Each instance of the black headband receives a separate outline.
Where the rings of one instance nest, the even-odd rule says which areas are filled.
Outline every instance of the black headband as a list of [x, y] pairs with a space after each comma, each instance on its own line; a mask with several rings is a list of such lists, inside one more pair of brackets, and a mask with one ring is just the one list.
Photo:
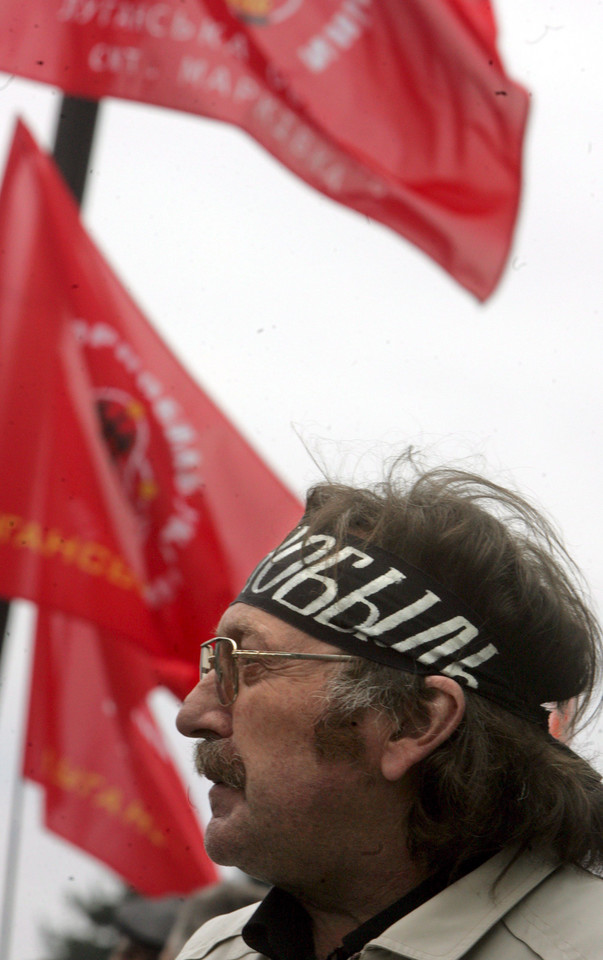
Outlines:
[[406, 561], [362, 540], [350, 537], [337, 549], [335, 538], [328, 534], [307, 535], [308, 526], [299, 526], [257, 566], [236, 600], [260, 608], [308, 634], [355, 655], [415, 674], [442, 674], [453, 678], [461, 685], [544, 727], [548, 723], [548, 712], [538, 703], [529, 703], [525, 694], [527, 665], [519, 662], [515, 646], [512, 652], [497, 638], [489, 635], [479, 617], [454, 594]]

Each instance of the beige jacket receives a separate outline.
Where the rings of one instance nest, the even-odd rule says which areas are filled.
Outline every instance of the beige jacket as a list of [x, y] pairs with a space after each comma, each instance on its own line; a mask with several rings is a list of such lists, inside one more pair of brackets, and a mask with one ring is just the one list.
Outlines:
[[[527, 854], [518, 859], [504, 876], [492, 894], [492, 885], [510, 856], [504, 851], [395, 923], [362, 950], [360, 960], [501, 960], [603, 960], [603, 881], [578, 868], [568, 866], [558, 867]], [[178, 960], [262, 960], [241, 938], [241, 930], [256, 908], [252, 906], [209, 921], [193, 935], [178, 956]]]

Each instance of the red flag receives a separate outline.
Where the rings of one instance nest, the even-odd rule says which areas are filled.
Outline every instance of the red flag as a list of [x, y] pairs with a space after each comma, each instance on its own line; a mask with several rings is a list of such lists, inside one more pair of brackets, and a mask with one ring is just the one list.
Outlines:
[[4, 466], [0, 486], [0, 596], [21, 597], [93, 622], [113, 634], [130, 638], [155, 655], [185, 661], [190, 674], [173, 689], [181, 695], [196, 677], [199, 643], [211, 635], [224, 608], [240, 588], [249, 570], [299, 518], [300, 505], [211, 401], [189, 377], [144, 318], [81, 227], [76, 208], [49, 158], [39, 151], [23, 126], [18, 126], [0, 198], [0, 434], [3, 438]]
[[217, 880], [216, 869], [206, 856], [199, 825], [145, 698], [158, 681], [150, 656], [133, 646], [103, 635], [92, 624], [40, 610], [38, 624], [24, 768], [25, 775], [44, 786], [47, 827], [104, 862], [141, 893], [151, 896], [172, 892], [185, 893]]
[[138, 4], [124, 0], [7, 0], [0, 11], [0, 67], [92, 99], [113, 96], [153, 103], [224, 120], [245, 130], [299, 177], [331, 198], [381, 222], [415, 243], [479, 298], [484, 300], [494, 289], [507, 257], [518, 204], [522, 140], [528, 105], [527, 93], [507, 76], [497, 52], [495, 23], [489, 0], [271, 0], [168, 0]]

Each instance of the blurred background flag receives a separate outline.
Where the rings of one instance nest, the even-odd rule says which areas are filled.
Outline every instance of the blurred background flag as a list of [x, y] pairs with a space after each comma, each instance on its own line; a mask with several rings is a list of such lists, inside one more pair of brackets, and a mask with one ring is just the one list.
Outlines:
[[0, 10], [0, 69], [60, 87], [69, 94], [94, 100], [107, 96], [138, 100], [215, 118], [241, 127], [291, 171], [327, 196], [383, 223], [418, 246], [482, 301], [496, 287], [508, 255], [519, 201], [522, 142], [528, 107], [528, 94], [507, 76], [496, 47], [496, 29], [490, 0], [266, 0], [169, 0], [147, 3], [105, 0], [5, 0]]
[[82, 228], [75, 204], [49, 158], [39, 150], [22, 124], [18, 126], [0, 199], [0, 432], [11, 461], [0, 482], [0, 595], [23, 598], [83, 618], [158, 655], [183, 661], [189, 666], [188, 686], [196, 682], [199, 642], [212, 634], [223, 610], [242, 585], [249, 570], [300, 517], [301, 505], [181, 366], [137, 308]]

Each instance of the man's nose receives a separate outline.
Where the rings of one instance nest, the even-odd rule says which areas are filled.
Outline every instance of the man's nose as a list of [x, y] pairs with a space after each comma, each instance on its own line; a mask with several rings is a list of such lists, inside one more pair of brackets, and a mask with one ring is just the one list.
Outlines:
[[181, 734], [195, 739], [220, 738], [228, 738], [232, 732], [231, 708], [223, 706], [220, 702], [218, 697], [214, 671], [211, 671], [192, 689], [183, 702], [177, 714], [176, 723], [177, 728]]

